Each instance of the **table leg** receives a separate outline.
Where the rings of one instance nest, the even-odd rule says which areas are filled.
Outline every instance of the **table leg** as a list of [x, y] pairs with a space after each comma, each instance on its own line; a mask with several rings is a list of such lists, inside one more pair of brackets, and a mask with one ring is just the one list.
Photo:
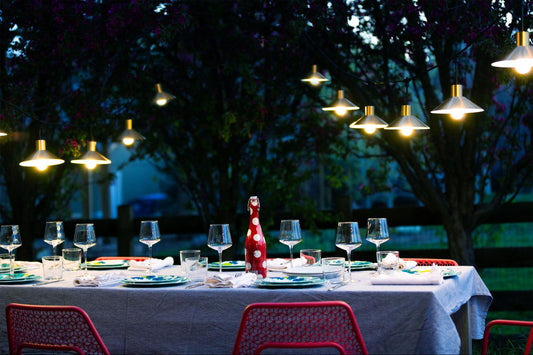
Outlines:
[[460, 354], [465, 354], [472, 355], [472, 340], [470, 334], [470, 311], [469, 302], [464, 303], [457, 312], [451, 315], [452, 319], [454, 322], [460, 337], [461, 343], [460, 350]]

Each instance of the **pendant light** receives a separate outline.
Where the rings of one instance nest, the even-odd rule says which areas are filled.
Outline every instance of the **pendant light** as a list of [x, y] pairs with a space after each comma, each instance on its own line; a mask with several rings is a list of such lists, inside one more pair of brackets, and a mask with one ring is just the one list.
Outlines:
[[36, 140], [36, 151], [31, 155], [24, 161], [18, 164], [21, 166], [26, 167], [34, 167], [40, 171], [44, 171], [49, 166], [57, 165], [65, 163], [64, 161], [46, 150], [46, 142], [44, 139]]
[[126, 123], [126, 129], [120, 134], [119, 138], [126, 146], [130, 146], [131, 145], [137, 140], [143, 140], [145, 139], [142, 135], [135, 131], [132, 127], [132, 120], [127, 118]]
[[365, 114], [355, 122], [351, 123], [349, 127], [355, 129], [364, 129], [365, 133], [371, 134], [375, 133], [376, 129], [387, 127], [388, 124], [382, 119], [374, 113], [374, 106], [365, 106], [364, 108]]
[[401, 117], [397, 119], [383, 129], [392, 130], [399, 130], [402, 135], [407, 136], [411, 136], [414, 130], [428, 130], [429, 128], [428, 126], [411, 114], [411, 105], [402, 105], [401, 112]]
[[462, 119], [466, 113], [475, 113], [484, 111], [484, 109], [480, 107], [462, 95], [462, 85], [454, 84], [451, 88], [451, 97], [446, 100], [432, 111], [430, 113], [437, 114], [450, 114], [453, 119], [458, 120]]
[[525, 31], [521, 31], [517, 33], [517, 47], [512, 50], [505, 58], [499, 61], [490, 64], [495, 67], [508, 68], [513, 68], [520, 74], [526, 74], [530, 71], [533, 66], [533, 47], [529, 45], [529, 33]]
[[158, 84], [160, 83], [156, 84], [156, 90], [157, 92], [153, 102], [159, 106], [163, 106], [167, 104], [167, 103], [172, 100], [176, 97], [163, 91], [160, 84]]
[[314, 86], [317, 86], [324, 82], [328, 81], [328, 79], [320, 73], [317, 70], [317, 65], [313, 65], [312, 67], [312, 71], [308, 76], [303, 79], [300, 80], [303, 82], [307, 82]]
[[111, 160], [108, 159], [104, 156], [96, 151], [96, 141], [88, 141], [88, 150], [80, 159], [72, 160], [71, 159], [71, 163], [78, 164], [85, 164], [86, 168], [90, 170], [95, 168], [97, 165], [101, 165], [110, 164]]
[[357, 110], [360, 108], [354, 104], [344, 97], [344, 95], [343, 90], [338, 90], [338, 97], [336, 101], [330, 106], [328, 107], [322, 108], [322, 110], [327, 111], [333, 111], [339, 116], [344, 116], [348, 111], [353, 110]]

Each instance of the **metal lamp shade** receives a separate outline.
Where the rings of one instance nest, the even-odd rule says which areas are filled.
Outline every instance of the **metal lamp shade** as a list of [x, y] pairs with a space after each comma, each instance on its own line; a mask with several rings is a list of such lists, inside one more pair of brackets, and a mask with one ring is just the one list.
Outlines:
[[317, 70], [317, 65], [313, 65], [312, 70], [312, 71], [308, 76], [303, 79], [300, 80], [303, 82], [307, 82], [314, 86], [316, 86], [324, 82], [328, 81], [328, 79], [320, 73]]
[[336, 101], [330, 106], [328, 107], [322, 108], [322, 110], [327, 111], [335, 111], [336, 115], [343, 116], [348, 111], [354, 110], [358, 110], [360, 108], [347, 99], [344, 96], [343, 90], [339, 90], [338, 93], [338, 97]]
[[462, 95], [462, 85], [452, 85], [452, 96], [446, 100], [440, 105], [430, 112], [436, 114], [450, 114], [454, 119], [458, 119], [463, 118], [464, 114], [471, 113], [475, 113], [484, 111], [484, 109], [480, 107]]
[[126, 145], [130, 145], [134, 143], [135, 141], [139, 140], [143, 140], [146, 138], [140, 134], [134, 130], [133, 131], [132, 125], [132, 121], [133, 120], [130, 119], [126, 120], [126, 129], [120, 134], [119, 139]]
[[374, 133], [376, 129], [384, 128], [388, 126], [386, 122], [378, 116], [374, 114], [374, 106], [365, 106], [365, 115], [356, 121], [350, 124], [349, 128], [358, 129], [364, 129], [368, 133]]
[[415, 130], [426, 130], [431, 129], [427, 125], [411, 114], [411, 105], [402, 105], [402, 113], [401, 117], [397, 119], [383, 129], [392, 130], [400, 130], [402, 134], [407, 136], [411, 134]]
[[96, 151], [96, 141], [89, 141], [89, 149], [80, 159], [72, 160], [71, 163], [78, 164], [85, 164], [90, 170], [98, 165], [110, 164], [111, 160], [108, 159], [104, 156]]
[[46, 140], [36, 140], [36, 151], [31, 155], [23, 162], [19, 163], [20, 166], [27, 167], [35, 167], [39, 170], [45, 170], [49, 166], [58, 165], [64, 163], [64, 160], [59, 158], [46, 150]]
[[176, 97], [163, 91], [160, 84], [156, 84], [156, 87], [157, 93], [153, 101], [156, 104], [160, 106], [164, 106], [165, 105]]
[[516, 71], [521, 74], [525, 74], [529, 72], [533, 66], [533, 47], [529, 45], [529, 33], [525, 31], [517, 32], [517, 47], [502, 60], [490, 64], [495, 67], [508, 68], [515, 68]]

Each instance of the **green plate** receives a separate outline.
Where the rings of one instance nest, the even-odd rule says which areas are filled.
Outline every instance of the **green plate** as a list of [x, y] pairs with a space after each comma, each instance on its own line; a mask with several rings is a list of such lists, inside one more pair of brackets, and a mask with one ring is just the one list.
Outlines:
[[87, 264], [87, 268], [90, 269], [106, 269], [121, 268], [125, 268], [129, 266], [129, 262], [126, 260], [101, 260], [95, 261], [97, 260], [93, 261], [88, 261]]
[[37, 275], [24, 273], [16, 273], [12, 279], [9, 274], [0, 274], [0, 283], [21, 283], [35, 281], [41, 279], [41, 277]]
[[[245, 262], [243, 261], [223, 261], [222, 264], [222, 269], [225, 270], [244, 270], [245, 268]], [[218, 262], [213, 262], [208, 264], [208, 269], [213, 270], [219, 270], [219, 267], [220, 263]]]

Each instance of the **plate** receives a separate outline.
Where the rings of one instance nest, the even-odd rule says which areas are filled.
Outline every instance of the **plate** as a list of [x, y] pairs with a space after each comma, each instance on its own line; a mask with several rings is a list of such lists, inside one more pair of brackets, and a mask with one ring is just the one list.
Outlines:
[[88, 261], [87, 264], [87, 268], [90, 269], [105, 269], [120, 268], [124, 268], [129, 266], [129, 262], [126, 260], [97, 260], [99, 261], [93, 260], [95, 261]]
[[[267, 278], [258, 281], [254, 284], [256, 287], [269, 288], [273, 288], [296, 287], [311, 287], [320, 286], [324, 284], [324, 279], [317, 277], [295, 277], [296, 281], [294, 282], [289, 279], [292, 277], [287, 277], [289, 281], [275, 282], [268, 282], [268, 280], [273, 278]], [[305, 280], [299, 280], [303, 278]]]
[[262, 283], [277, 284], [296, 284], [314, 282], [320, 278], [316, 277], [312, 277], [292, 276], [284, 276], [280, 277], [267, 277], [263, 279], [262, 278]]
[[0, 283], [19, 283], [35, 281], [41, 279], [41, 277], [37, 275], [24, 273], [16, 273], [12, 279], [8, 274], [0, 274]]
[[155, 286], [176, 285], [185, 283], [190, 280], [186, 277], [174, 275], [146, 275], [144, 276], [132, 276], [121, 280], [122, 284], [126, 286]]
[[284, 270], [282, 270], [283, 273], [289, 276], [297, 276], [318, 277], [322, 277], [323, 275], [322, 267], [320, 266], [304, 266], [300, 267], [295, 267]]
[[447, 269], [449, 270], [444, 270], [443, 275], [444, 278], [448, 278], [457, 276], [461, 274], [461, 271], [451, 270], [453, 269]]
[[[22, 264], [15, 262], [14, 267], [14, 271], [17, 272], [23, 272], [26, 270], [26, 266]], [[9, 263], [3, 263], [1, 264], [0, 265], [0, 273], [9, 273], [10, 269], [10, 267]]]
[[[222, 264], [222, 269], [225, 270], [244, 270], [245, 268], [245, 262], [243, 261], [223, 261]], [[208, 268], [211, 270], [219, 270], [219, 267], [220, 263], [218, 262], [213, 262], [208, 264]]]
[[[351, 269], [354, 270], [373, 269], [375, 269], [377, 265], [374, 263], [367, 261], [351, 261]], [[348, 262], [346, 262], [346, 267], [348, 267]]]

